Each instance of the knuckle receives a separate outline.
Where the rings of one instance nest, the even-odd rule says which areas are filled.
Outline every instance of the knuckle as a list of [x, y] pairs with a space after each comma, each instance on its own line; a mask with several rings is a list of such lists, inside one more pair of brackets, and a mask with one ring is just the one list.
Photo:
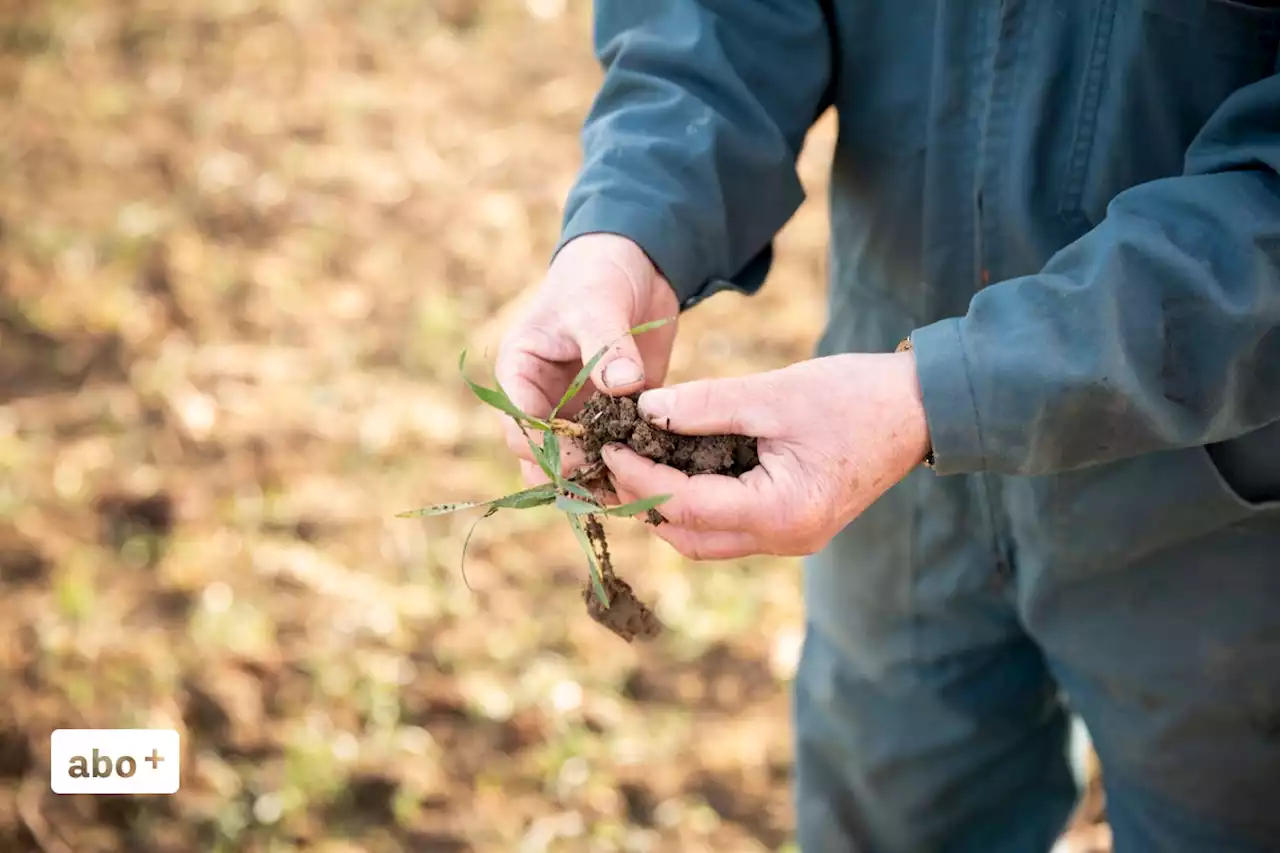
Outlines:
[[781, 386], [779, 379], [772, 374], [765, 374], [750, 381], [740, 380], [735, 383], [735, 394], [738, 404], [735, 408], [732, 431], [743, 434], [754, 434], [775, 435], [782, 432], [782, 418], [787, 412], [782, 408], [768, 403], [785, 397], [786, 388]]
[[696, 561], [702, 559], [700, 541], [698, 536], [687, 529], [676, 526], [676, 522], [668, 518], [668, 523], [656, 528], [657, 535], [678, 553], [685, 558]]
[[509, 449], [515, 453], [519, 458], [532, 461], [531, 453], [523, 436], [517, 431], [514, 435], [510, 432], [506, 432], [505, 439], [506, 443]]
[[706, 546], [703, 542], [695, 537], [691, 537], [690, 539], [681, 543], [676, 549], [686, 558], [693, 561], [703, 561], [708, 559]]
[[665, 518], [671, 523], [681, 527], [697, 527], [701, 521], [698, 512], [687, 502], [682, 500], [678, 497], [673, 497], [672, 499], [664, 503], [660, 510]]
[[706, 380], [702, 380], [689, 384], [686, 394], [676, 396], [676, 407], [680, 410], [675, 414], [682, 415], [686, 413], [698, 413], [714, 409], [715, 394], [712, 382]]

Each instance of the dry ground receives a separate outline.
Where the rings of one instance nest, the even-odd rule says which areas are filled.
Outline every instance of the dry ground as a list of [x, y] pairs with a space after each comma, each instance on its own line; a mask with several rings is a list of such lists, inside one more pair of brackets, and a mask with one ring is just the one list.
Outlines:
[[[766, 559], [693, 567], [638, 529], [610, 528], [620, 568], [673, 629], [655, 646], [627, 647], [588, 620], [576, 591], [582, 561], [569, 531], [551, 511], [496, 516], [481, 527], [468, 560], [469, 591], [457, 571], [467, 517], [401, 521], [393, 513], [434, 501], [488, 497], [515, 486], [516, 468], [498, 443], [499, 422], [472, 401], [454, 373], [460, 348], [491, 357], [509, 300], [539, 275], [555, 239], [559, 206], [578, 161], [576, 130], [599, 75], [589, 52], [588, 4], [558, 0], [213, 0], [201, 3], [0, 0], [0, 626], [0, 851], [60, 853], [231, 851], [740, 851], [784, 849], [790, 836], [787, 680], [797, 655], [801, 613], [796, 564]], [[765, 370], [806, 356], [822, 321], [823, 171], [831, 145], [827, 126], [814, 133], [803, 168], [814, 198], [782, 236], [775, 278], [754, 304], [720, 296], [689, 317], [674, 363], [674, 379]], [[47, 734], [53, 727], [172, 725], [186, 733], [183, 791], [172, 799], [56, 798], [47, 792]]]

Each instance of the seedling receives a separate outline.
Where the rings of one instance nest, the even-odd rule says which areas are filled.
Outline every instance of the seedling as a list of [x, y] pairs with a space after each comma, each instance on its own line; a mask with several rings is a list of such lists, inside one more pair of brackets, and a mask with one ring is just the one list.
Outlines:
[[[486, 501], [437, 505], [399, 514], [403, 517], [429, 516], [483, 508], [479, 521], [505, 509], [521, 510], [550, 506], [563, 513], [587, 559], [588, 579], [582, 593], [591, 617], [626, 640], [654, 638], [662, 626], [648, 607], [636, 598], [629, 585], [614, 572], [602, 523], [603, 516], [644, 516], [655, 526], [665, 521], [657, 509], [671, 496], [660, 495], [617, 506], [607, 506], [602, 496], [612, 489], [607, 469], [600, 458], [601, 447], [610, 442], [624, 443], [635, 452], [692, 476], [705, 474], [739, 476], [759, 464], [756, 438], [737, 435], [684, 436], [647, 421], [638, 413], [637, 396], [613, 397], [596, 392], [572, 420], [558, 417], [566, 404], [583, 389], [592, 370], [615, 341], [597, 352], [584, 365], [547, 418], [534, 417], [520, 410], [495, 379], [493, 387], [482, 386], [465, 377], [465, 350], [458, 361], [465, 382], [480, 400], [516, 420], [537, 463], [549, 480], [545, 484]], [[566, 476], [561, 469], [561, 439], [575, 440], [584, 450], [585, 465]], [[639, 325], [627, 333], [636, 336], [671, 322], [672, 317]], [[473, 525], [464, 542], [464, 555], [471, 536]], [[533, 433], [541, 433], [541, 442], [534, 442]]]
[[[598, 457], [588, 465], [566, 476], [561, 467], [561, 439], [581, 439], [587, 432], [582, 423], [558, 417], [564, 407], [583, 389], [592, 371], [615, 341], [599, 350], [583, 366], [548, 417], [544, 419], [525, 413], [513, 402], [495, 378], [493, 388], [480, 385], [466, 376], [466, 350], [459, 357], [459, 368], [465, 382], [479, 400], [511, 417], [522, 430], [533, 457], [550, 482], [487, 501], [438, 504], [401, 513], [397, 517], [425, 517], [483, 508], [484, 512], [470, 528], [464, 542], [463, 556], [478, 522], [503, 510], [524, 510], [550, 506], [563, 513], [586, 557], [589, 581], [583, 593], [590, 615], [628, 641], [637, 636], [647, 640], [660, 633], [660, 624], [646, 605], [639, 601], [626, 583], [613, 570], [601, 518], [605, 516], [626, 517], [646, 515], [653, 524], [660, 519], [655, 510], [671, 496], [660, 495], [617, 506], [606, 505], [600, 493], [609, 487], [607, 473]], [[645, 323], [628, 331], [636, 336], [671, 322], [673, 317]], [[533, 433], [541, 434], [540, 442], [534, 442]]]

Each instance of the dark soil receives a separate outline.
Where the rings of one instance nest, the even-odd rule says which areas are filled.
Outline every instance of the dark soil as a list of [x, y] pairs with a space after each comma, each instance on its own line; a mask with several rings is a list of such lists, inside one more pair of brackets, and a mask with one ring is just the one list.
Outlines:
[[[586, 454], [586, 466], [577, 481], [594, 490], [608, 486], [600, 454], [606, 443], [623, 443], [645, 457], [689, 474], [718, 474], [738, 476], [757, 466], [759, 461], [756, 438], [737, 435], [687, 436], [677, 434], [644, 421], [638, 410], [637, 396], [613, 397], [597, 392], [584, 406], [575, 421], [586, 431], [578, 439]], [[662, 632], [662, 625], [648, 606], [637, 598], [630, 586], [615, 574], [600, 517], [588, 515], [585, 520], [587, 533], [602, 573], [602, 582], [609, 602], [607, 606], [599, 600], [590, 579], [584, 584], [583, 595], [590, 617], [628, 642], [634, 639], [652, 640]], [[665, 521], [656, 508], [647, 513], [647, 521], [655, 526]]]
[[624, 443], [642, 456], [689, 474], [720, 474], [739, 476], [758, 465], [757, 438], [735, 435], [689, 436], [676, 434], [646, 421], [639, 413], [637, 404], [638, 396], [613, 397], [597, 392], [585, 405], [576, 421], [587, 431], [581, 440], [589, 464], [599, 461], [601, 448], [608, 443]]

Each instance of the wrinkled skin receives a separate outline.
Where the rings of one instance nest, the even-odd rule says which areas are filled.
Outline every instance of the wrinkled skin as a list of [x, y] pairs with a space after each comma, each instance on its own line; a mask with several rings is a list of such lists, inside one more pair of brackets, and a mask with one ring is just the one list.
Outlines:
[[[661, 385], [667, 373], [677, 324], [673, 322], [634, 338], [626, 333], [638, 324], [677, 315], [680, 306], [673, 290], [640, 248], [627, 239], [608, 234], [589, 234], [571, 241], [560, 250], [522, 315], [503, 337], [496, 364], [495, 376], [517, 406], [534, 417], [547, 417], [581, 368], [602, 346], [613, 345], [593, 370], [590, 381], [563, 413], [569, 417], [598, 389], [612, 396], [630, 394]], [[546, 478], [534, 462], [525, 438], [511, 419], [504, 416], [507, 444], [521, 460], [522, 471], [529, 484], [544, 482]], [[574, 470], [584, 461], [580, 448], [567, 441], [562, 444], [565, 471]]]
[[[804, 361], [780, 370], [738, 378], [691, 382], [662, 389], [676, 332], [675, 322], [634, 338], [625, 334], [634, 325], [678, 314], [678, 302], [673, 290], [641, 249], [623, 237], [593, 233], [571, 241], [558, 254], [521, 317], [504, 336], [496, 366], [497, 379], [518, 406], [534, 416], [547, 416], [585, 361], [607, 343], [612, 346], [565, 415], [570, 415], [597, 389], [614, 396], [641, 392], [640, 411], [655, 424], [685, 434], [739, 433], [759, 438], [759, 466], [737, 478], [718, 475], [688, 476], [617, 445], [607, 446], [603, 454], [621, 502], [665, 493], [674, 496], [660, 508], [666, 522], [654, 528], [657, 534], [690, 559], [726, 559], [754, 554], [803, 555], [814, 553], [923, 459], [929, 443], [912, 353], [845, 354]], [[526, 480], [533, 483], [545, 481], [521, 432], [505, 417], [508, 444], [520, 459]], [[565, 440], [562, 463], [568, 472], [583, 464], [582, 449]]]
[[666, 466], [656, 464], [621, 445], [608, 445], [602, 452], [620, 500], [629, 501], [660, 494], [673, 495], [660, 509], [667, 522], [654, 530], [684, 556], [697, 560], [734, 558], [756, 554], [799, 556], [818, 552], [845, 526], [922, 461], [928, 450], [927, 428], [911, 351], [892, 354], [845, 354], [804, 361], [780, 370], [738, 378], [697, 381], [643, 393], [640, 398], [640, 413], [651, 421], [684, 434], [738, 433], [759, 437], [760, 465], [737, 478], [717, 475], [688, 476]]

